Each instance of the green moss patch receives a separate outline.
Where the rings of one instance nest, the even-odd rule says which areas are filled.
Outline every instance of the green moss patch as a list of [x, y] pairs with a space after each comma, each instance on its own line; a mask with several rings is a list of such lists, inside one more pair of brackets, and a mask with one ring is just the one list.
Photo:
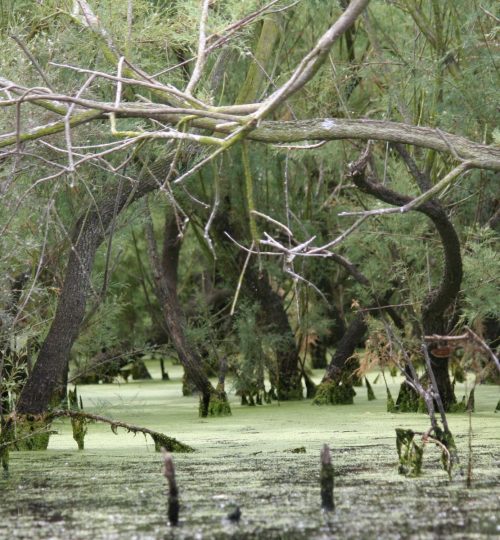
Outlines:
[[337, 382], [333, 381], [323, 381], [317, 388], [315, 396], [313, 400], [313, 404], [318, 405], [352, 405], [354, 401], [354, 397], [356, 393], [352, 385], [344, 381]]

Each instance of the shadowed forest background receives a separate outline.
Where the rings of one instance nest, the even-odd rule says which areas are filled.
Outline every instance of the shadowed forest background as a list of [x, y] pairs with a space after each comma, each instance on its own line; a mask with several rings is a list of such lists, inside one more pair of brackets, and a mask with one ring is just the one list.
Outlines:
[[[497, 2], [417, 0], [262, 1], [204, 0], [0, 0], [0, 458], [2, 469], [0, 514], [7, 538], [118, 538], [265, 538], [484, 537], [498, 533], [498, 442], [500, 315], [499, 230], [500, 226], [499, 21]], [[177, 500], [170, 453], [174, 453], [180, 499], [180, 527], [172, 513]], [[163, 458], [167, 485], [158, 470]]]

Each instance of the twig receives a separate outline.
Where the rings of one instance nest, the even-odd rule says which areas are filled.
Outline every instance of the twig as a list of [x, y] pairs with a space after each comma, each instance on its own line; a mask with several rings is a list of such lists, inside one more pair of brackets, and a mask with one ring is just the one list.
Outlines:
[[302, 88], [315, 74], [326, 58], [334, 42], [350, 28], [358, 16], [362, 13], [369, 3], [370, 0], [352, 0], [347, 8], [337, 20], [323, 35], [318, 41], [314, 48], [305, 56], [287, 82], [280, 87], [259, 106], [259, 109], [251, 116], [256, 120], [260, 120], [267, 116], [293, 94]]
[[273, 147], [278, 148], [280, 148], [290, 150], [306, 150], [319, 148], [326, 144], [329, 141], [321, 141], [318, 143], [303, 145], [293, 145], [279, 144], [273, 145]]
[[[207, 38], [207, 42], [216, 39], [216, 41], [206, 48], [206, 53], [211, 52], [228, 42], [231, 36], [255, 20], [268, 9], [280, 0], [272, 0], [271, 2], [254, 12], [231, 24], [220, 32], [211, 35]], [[194, 56], [175, 65], [154, 74], [153, 77], [157, 77], [179, 68], [191, 62], [198, 57]]]
[[186, 88], [185, 92], [191, 95], [195, 87], [200, 80], [205, 61], [206, 50], [205, 52], [206, 44], [206, 24], [208, 17], [208, 11], [210, 0], [202, 0], [202, 11], [200, 17], [198, 51], [195, 66], [189, 82]]
[[448, 464], [451, 464], [451, 456], [449, 450], [442, 442], [437, 439], [430, 436], [428, 432], [423, 433], [419, 433], [415, 432], [416, 435], [420, 435], [422, 437], [422, 441], [424, 444], [428, 442], [431, 442], [439, 446], [442, 451], [446, 455], [448, 462]]
[[474, 332], [467, 326], [465, 325], [466, 333], [457, 336], [441, 335], [433, 334], [435, 335], [424, 336], [424, 340], [428, 342], [441, 341], [445, 341], [449, 342], [456, 341], [475, 341], [491, 358], [494, 362], [498, 370], [500, 371], [500, 362], [498, 357], [483, 339], [482, 339]]
[[282, 229], [289, 237], [294, 237], [293, 233], [287, 226], [280, 222], [263, 213], [256, 210], [251, 210], [251, 213], [260, 217], [261, 217], [271, 223], [272, 223]]
[[248, 252], [241, 272], [239, 277], [235, 294], [231, 307], [230, 312], [230, 316], [234, 315], [235, 309], [240, 292], [243, 281], [244, 275], [250, 259], [252, 253], [259, 253], [252, 251], [254, 244], [253, 240]]
[[32, 63], [34, 67], [41, 77], [46, 85], [48, 89], [54, 91], [49, 80], [41, 66], [37, 60], [28, 48], [26, 44], [17, 36], [12, 34], [10, 37], [16, 42], [26, 55]]
[[497, 17], [493, 14], [487, 10], [482, 6], [479, 6], [482, 11], [498, 23], [500, 24], [500, 18]]
[[484, 340], [483, 340], [474, 332], [467, 325], [465, 328], [467, 332], [471, 337], [475, 341], [487, 352], [495, 363], [496, 367], [500, 372], [500, 362], [498, 357], [488, 345]]

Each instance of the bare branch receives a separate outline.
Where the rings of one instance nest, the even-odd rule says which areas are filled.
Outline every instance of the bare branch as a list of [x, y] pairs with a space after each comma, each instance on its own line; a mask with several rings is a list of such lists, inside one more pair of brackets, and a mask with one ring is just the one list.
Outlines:
[[496, 366], [500, 372], [500, 361], [498, 357], [495, 353], [483, 339], [479, 336], [469, 327], [465, 326], [466, 333], [456, 336], [448, 336], [438, 335], [424, 336], [424, 340], [428, 342], [443, 341], [449, 342], [460, 341], [471, 341], [476, 342], [485, 353], [492, 359]]
[[374, 210], [355, 212], [342, 212], [337, 215], [342, 216], [352, 216], [359, 215], [365, 217], [375, 215], [380, 215], [393, 214], [397, 213], [401, 214], [417, 208], [421, 205], [435, 196], [454, 183], [455, 180], [461, 175], [472, 168], [472, 163], [469, 161], [464, 161], [450, 172], [441, 180], [430, 189], [425, 192], [404, 205], [399, 207], [375, 209]]
[[208, 12], [210, 0], [202, 0], [202, 10], [200, 18], [198, 50], [196, 63], [189, 82], [186, 88], [185, 92], [191, 95], [193, 91], [200, 79], [205, 62], [206, 48], [206, 25], [208, 17]]
[[314, 76], [325, 60], [334, 42], [352, 26], [357, 18], [368, 5], [370, 0], [352, 0], [349, 5], [338, 19], [319, 40], [316, 45], [302, 60], [288, 81], [264, 101], [256, 112], [251, 116], [256, 120], [260, 120], [268, 115], [293, 94], [299, 90]]
[[289, 237], [293, 237], [293, 233], [292, 232], [287, 226], [280, 222], [274, 219], [267, 215], [256, 210], [251, 210], [251, 213], [260, 217], [277, 226], [283, 230]]
[[[232, 304], [231, 303], [230, 316], [234, 315], [235, 309], [239, 296], [243, 281], [244, 275], [246, 271], [250, 258], [253, 252], [252, 250], [255, 242], [252, 242], [246, 258], [241, 272], [238, 281], [237, 286]], [[259, 252], [254, 252], [257, 253]]]
[[47, 76], [39, 63], [22, 39], [15, 35], [9, 36], [16, 42], [26, 55], [32, 63], [34, 67], [44, 82], [48, 89], [53, 90], [52, 86]]

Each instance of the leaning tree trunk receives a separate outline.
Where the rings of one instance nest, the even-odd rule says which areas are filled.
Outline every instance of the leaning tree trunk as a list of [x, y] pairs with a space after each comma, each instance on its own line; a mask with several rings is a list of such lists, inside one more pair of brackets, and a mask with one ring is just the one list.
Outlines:
[[53, 395], [59, 395], [64, 388], [68, 367], [70, 351], [77, 337], [84, 317], [88, 294], [91, 288], [91, 275], [96, 251], [108, 233], [114, 219], [128, 204], [138, 199], [159, 186], [155, 173], [161, 177], [167, 166], [167, 161], [162, 159], [144, 173], [137, 184], [130, 184], [114, 187], [95, 210], [90, 209], [77, 221], [72, 238], [72, 244], [61, 294], [58, 300], [56, 312], [47, 336], [41, 347], [36, 363], [21, 393], [17, 407], [18, 412], [22, 414], [39, 414], [48, 410]]
[[[462, 277], [462, 263], [460, 249], [460, 242], [454, 228], [442, 206], [435, 199], [420, 204], [415, 210], [426, 215], [433, 223], [437, 230], [440, 237], [444, 253], [444, 271], [440, 285], [425, 298], [422, 309], [422, 328], [424, 335], [445, 334], [449, 331], [446, 312], [456, 301], [459, 293]], [[368, 178], [365, 173], [368, 156], [367, 154], [352, 166], [351, 173], [352, 180], [358, 188], [391, 205], [402, 206], [410, 202], [411, 198], [389, 189], [372, 177]], [[448, 359], [433, 355], [431, 344], [430, 352], [431, 364], [444, 407], [447, 411], [456, 401], [449, 375], [448, 364]], [[420, 186], [424, 190], [430, 185], [430, 181], [417, 168], [413, 160], [399, 145], [397, 148]]]
[[336, 351], [332, 358], [330, 363], [320, 384], [317, 388], [313, 403], [318, 405], [337, 404], [352, 404], [355, 393], [352, 382], [353, 370], [346, 369], [346, 364], [355, 352], [355, 348], [365, 335], [367, 331], [366, 316], [364, 312], [360, 312], [348, 326], [346, 331], [341, 339], [338, 343]]
[[[350, 362], [357, 346], [364, 338], [368, 330], [367, 319], [367, 313], [378, 314], [383, 310], [391, 317], [398, 328], [403, 328], [403, 322], [393, 308], [386, 305], [389, 301], [393, 291], [389, 290], [381, 299], [376, 298], [369, 311], [361, 310], [348, 326], [343, 336], [338, 343], [337, 348], [326, 370], [321, 383], [318, 387], [313, 403], [318, 405], [331, 404], [352, 404], [355, 393], [353, 386], [353, 379], [357, 377], [355, 372], [358, 366], [358, 362]], [[363, 275], [363, 285], [368, 283]]]
[[184, 314], [177, 296], [177, 281], [179, 256], [182, 244], [177, 220], [175, 215], [166, 218], [164, 234], [162, 261], [160, 262], [156, 247], [151, 219], [146, 220], [146, 233], [150, 259], [154, 274], [155, 289], [167, 329], [170, 337], [189, 380], [193, 383], [200, 393], [200, 416], [205, 417], [209, 415], [226, 415], [231, 413], [223, 382], [215, 389], [210, 382], [202, 364], [202, 359], [195, 349], [188, 341], [184, 330], [185, 322]]

